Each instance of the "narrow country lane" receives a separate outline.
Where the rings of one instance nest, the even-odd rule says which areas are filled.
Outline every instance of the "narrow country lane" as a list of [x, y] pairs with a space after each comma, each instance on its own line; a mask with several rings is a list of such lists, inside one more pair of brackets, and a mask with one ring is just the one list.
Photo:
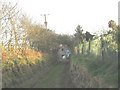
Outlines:
[[70, 64], [66, 62], [61, 62], [63, 63], [51, 65], [50, 67], [46, 67], [44, 71], [36, 73], [33, 78], [32, 76], [31, 79], [25, 81], [25, 82], [18, 86], [20, 88], [24, 87], [25, 88], [72, 88], [74, 87], [71, 80], [70, 75], [69, 69], [70, 65]]

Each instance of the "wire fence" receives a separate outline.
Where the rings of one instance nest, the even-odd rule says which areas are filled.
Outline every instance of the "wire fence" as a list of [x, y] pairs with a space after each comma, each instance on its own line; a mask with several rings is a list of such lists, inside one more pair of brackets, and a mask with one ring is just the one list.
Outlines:
[[95, 39], [91, 40], [87, 41], [89, 42], [85, 41], [79, 45], [79, 52], [80, 54], [89, 55], [94, 54], [92, 55], [99, 56], [101, 60], [110, 59], [118, 59], [118, 49], [117, 38], [117, 34], [115, 33], [110, 33], [112, 34], [102, 35], [99, 37]]

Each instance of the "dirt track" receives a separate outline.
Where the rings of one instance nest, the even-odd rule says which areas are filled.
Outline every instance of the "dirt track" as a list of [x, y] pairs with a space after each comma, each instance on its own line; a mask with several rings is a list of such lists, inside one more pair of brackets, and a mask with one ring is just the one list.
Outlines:
[[25, 80], [24, 83], [20, 83], [17, 87], [16, 85], [16, 88], [72, 88], [74, 87], [71, 80], [70, 75], [69, 69], [70, 65], [69, 63], [63, 62], [65, 63], [55, 64], [48, 67], [44, 68], [45, 69], [41, 71], [36, 73], [35, 75], [28, 80]]

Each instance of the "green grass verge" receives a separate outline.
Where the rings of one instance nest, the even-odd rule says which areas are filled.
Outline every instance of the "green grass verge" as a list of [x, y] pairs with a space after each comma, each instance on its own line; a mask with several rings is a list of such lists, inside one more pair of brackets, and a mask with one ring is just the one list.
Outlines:
[[78, 56], [73, 55], [72, 58], [72, 63], [74, 64], [78, 64], [78, 63], [83, 65], [88, 69], [89, 73], [93, 76], [98, 76], [102, 78], [103, 78], [103, 79], [107, 84], [111, 86], [116, 87], [118, 86], [118, 62], [117, 60], [113, 60], [112, 58], [109, 60], [105, 59], [104, 61], [100, 60], [99, 57], [98, 57], [94, 55], [76, 55]]

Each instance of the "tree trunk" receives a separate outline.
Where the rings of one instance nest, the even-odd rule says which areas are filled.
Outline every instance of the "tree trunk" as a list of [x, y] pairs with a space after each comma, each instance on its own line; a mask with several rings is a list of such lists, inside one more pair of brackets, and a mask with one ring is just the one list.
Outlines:
[[14, 33], [15, 43], [15, 51], [18, 45], [18, 41], [17, 32], [15, 26], [15, 22], [10, 19], [11, 25]]

